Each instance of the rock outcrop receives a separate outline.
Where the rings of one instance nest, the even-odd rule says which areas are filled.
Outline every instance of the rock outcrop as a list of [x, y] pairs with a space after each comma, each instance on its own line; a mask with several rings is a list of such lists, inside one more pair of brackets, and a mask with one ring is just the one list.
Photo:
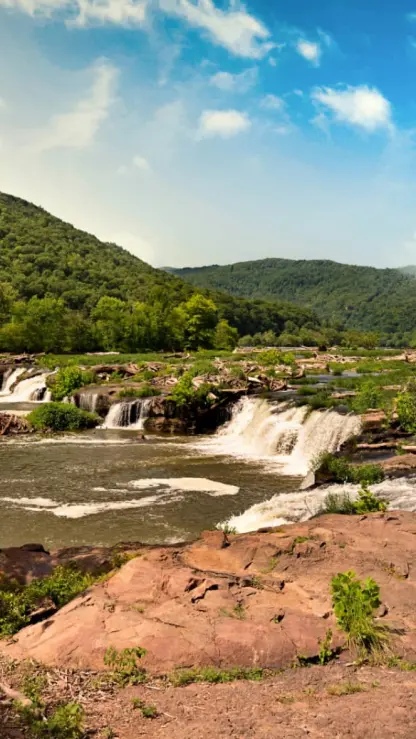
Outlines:
[[105, 651], [110, 645], [120, 649], [141, 645], [147, 650], [142, 665], [152, 674], [163, 674], [174, 668], [198, 665], [284, 667], [300, 656], [313, 661], [319, 655], [320, 643], [330, 627], [334, 631], [334, 647], [343, 645], [343, 635], [337, 630], [331, 608], [330, 580], [338, 572], [353, 569], [361, 579], [372, 575], [381, 587], [383, 620], [394, 628], [394, 651], [415, 658], [416, 651], [416, 514], [390, 512], [359, 517], [326, 516], [298, 525], [244, 535], [226, 535], [221, 531], [206, 532], [198, 542], [184, 546], [141, 548], [141, 555], [125, 564], [112, 578], [96, 585], [47, 620], [24, 629], [9, 643], [2, 643], [2, 651], [10, 658], [33, 658], [50, 665], [102, 669]]

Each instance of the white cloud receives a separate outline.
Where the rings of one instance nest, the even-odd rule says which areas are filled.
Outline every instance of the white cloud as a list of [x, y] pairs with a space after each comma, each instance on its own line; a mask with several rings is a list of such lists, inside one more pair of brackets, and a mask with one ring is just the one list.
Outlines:
[[270, 110], [277, 110], [282, 111], [285, 109], [286, 105], [285, 101], [281, 98], [273, 94], [267, 94], [262, 100], [260, 104], [262, 108]]
[[149, 0], [0, 0], [0, 5], [25, 12], [31, 16], [40, 15], [49, 17], [60, 10], [66, 9], [75, 15], [72, 19], [67, 21], [68, 25], [85, 26], [96, 23], [111, 23], [123, 25], [138, 25], [144, 22]]
[[112, 23], [126, 26], [131, 25], [140, 25], [145, 21], [148, 2], [145, 0], [75, 0], [78, 7], [79, 13], [75, 20], [69, 25], [86, 26], [95, 23]]
[[322, 88], [315, 90], [312, 95], [312, 100], [321, 105], [331, 112], [336, 121], [345, 123], [360, 127], [370, 132], [382, 128], [393, 130], [391, 103], [376, 89], [363, 85], [356, 87], [349, 86], [344, 89]]
[[239, 74], [233, 74], [221, 71], [213, 75], [209, 80], [209, 84], [224, 91], [231, 92], [243, 93], [249, 90], [255, 83], [258, 76], [258, 72], [256, 68], [250, 68]]
[[217, 136], [224, 138], [229, 138], [248, 130], [251, 126], [251, 122], [247, 114], [234, 110], [205, 110], [200, 117], [198, 138], [203, 138]]
[[135, 157], [134, 155], [132, 162], [135, 168], [136, 168], [144, 172], [149, 172], [151, 171], [151, 167], [147, 159], [142, 156], [138, 155], [136, 155]]
[[35, 150], [42, 151], [57, 148], [74, 148], [79, 149], [88, 147], [92, 144], [102, 122], [106, 119], [113, 100], [113, 93], [118, 73], [117, 69], [108, 63], [103, 61], [94, 65], [93, 70], [94, 80], [89, 96], [80, 100], [71, 111], [53, 116], [44, 130], [39, 133], [34, 144]]
[[319, 66], [320, 62], [321, 52], [321, 46], [317, 43], [308, 41], [304, 39], [299, 39], [295, 47], [298, 53], [302, 56], [308, 61], [315, 66]]
[[264, 24], [248, 13], [239, 0], [230, 0], [228, 9], [217, 8], [212, 0], [197, 0], [195, 4], [189, 0], [159, 0], [162, 9], [169, 13], [177, 15], [185, 19], [191, 26], [202, 29], [208, 32], [214, 42], [224, 47], [234, 55], [248, 58], [259, 59], [263, 58], [275, 46], [270, 40], [271, 34]]

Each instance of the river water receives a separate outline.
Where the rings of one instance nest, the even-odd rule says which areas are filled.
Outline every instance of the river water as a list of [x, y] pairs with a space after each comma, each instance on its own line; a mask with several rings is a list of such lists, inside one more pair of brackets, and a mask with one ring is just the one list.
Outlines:
[[[44, 436], [21, 436], [0, 440], [0, 547], [40, 542], [49, 547], [91, 544], [112, 544], [122, 541], [140, 541], [150, 543], [170, 543], [196, 538], [202, 530], [228, 521], [240, 531], [308, 518], [316, 512], [326, 492], [322, 490], [304, 491], [302, 485], [315, 458], [324, 451], [334, 451], [352, 435], [359, 431], [359, 420], [353, 416], [343, 416], [331, 411], [306, 413], [305, 408], [291, 408], [281, 403], [269, 403], [263, 400], [245, 398], [236, 405], [230, 422], [213, 436], [197, 437], [170, 437], [148, 436], [147, 441], [139, 441], [137, 433], [137, 419], [126, 427], [98, 429], [80, 434]], [[410, 481], [407, 488], [395, 488], [400, 507], [412, 509], [416, 488]], [[119, 415], [122, 422], [130, 422], [131, 414], [122, 411]], [[386, 495], [391, 496], [391, 486], [384, 482]]]

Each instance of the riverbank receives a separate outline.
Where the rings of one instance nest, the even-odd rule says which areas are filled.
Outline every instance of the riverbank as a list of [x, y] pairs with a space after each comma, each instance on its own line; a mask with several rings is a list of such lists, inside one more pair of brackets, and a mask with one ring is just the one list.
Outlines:
[[[131, 739], [131, 735], [158, 737], [168, 730], [171, 737], [190, 736], [205, 738], [212, 735], [213, 726], [207, 710], [214, 700], [222, 707], [215, 736], [280, 736], [284, 721], [286, 736], [300, 737], [305, 730], [323, 737], [349, 734], [358, 739], [363, 725], [381, 737], [402, 736], [410, 739], [413, 729], [398, 707], [406, 705], [406, 716], [414, 696], [408, 671], [416, 661], [416, 581], [414, 575], [416, 560], [416, 515], [402, 511], [360, 516], [322, 516], [309, 522], [246, 535], [206, 532], [200, 540], [185, 546], [157, 547], [129, 546], [124, 565], [121, 546], [117, 562], [98, 549], [47, 554], [30, 548], [4, 552], [0, 563], [5, 575], [15, 574], [33, 576], [45, 564], [69, 563], [74, 557], [84, 570], [101, 575], [112, 563], [117, 569], [58, 611], [23, 629], [9, 641], [1, 641], [3, 679], [20, 691], [28, 684], [27, 671], [37, 677], [50, 707], [72, 696], [85, 710], [85, 727], [100, 737]], [[362, 581], [371, 576], [380, 587], [380, 604], [375, 617], [388, 631], [388, 649], [380, 664], [359, 667], [335, 618], [330, 589], [333, 575], [353, 569]], [[110, 646], [119, 654], [131, 648], [144, 650], [139, 665], [144, 683], [137, 686], [107, 681], [113, 667], [104, 664]], [[319, 662], [327, 638], [327, 666], [298, 669]], [[145, 718], [140, 706], [154, 705], [154, 718]], [[254, 712], [246, 711], [250, 701], [263, 708]], [[209, 680], [231, 681], [229, 685], [208, 685]], [[18, 660], [11, 672], [8, 660]], [[352, 704], [358, 709], [353, 721]], [[41, 675], [50, 676], [42, 683]]]

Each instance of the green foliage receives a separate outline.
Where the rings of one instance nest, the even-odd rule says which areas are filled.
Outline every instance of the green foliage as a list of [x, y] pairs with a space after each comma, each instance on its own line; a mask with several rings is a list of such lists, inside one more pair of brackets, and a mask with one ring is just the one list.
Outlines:
[[[199, 287], [224, 290], [235, 296], [254, 298], [290, 300], [301, 306], [310, 306], [323, 320], [337, 321], [351, 330], [345, 339], [347, 347], [364, 347], [371, 351], [380, 339], [376, 332], [396, 337], [401, 342], [404, 332], [409, 332], [409, 342], [414, 328], [413, 318], [416, 313], [416, 302], [414, 277], [403, 274], [398, 270], [346, 265], [330, 261], [316, 260], [263, 259], [224, 266], [213, 266], [191, 269], [175, 270], [175, 274]], [[292, 325], [285, 328], [288, 334], [296, 333]], [[292, 345], [287, 339], [282, 345]], [[254, 334], [250, 329], [244, 334]]]
[[179, 406], [194, 404], [208, 405], [209, 403], [207, 396], [212, 390], [212, 386], [206, 383], [197, 388], [193, 386], [192, 381], [193, 377], [191, 372], [186, 372], [174, 387], [171, 393], [170, 398]]
[[49, 577], [41, 579], [34, 579], [30, 584], [22, 586], [14, 582], [4, 581], [0, 584], [0, 638], [14, 634], [30, 622], [30, 615], [44, 598], [50, 598], [56, 607], [61, 608], [92, 585], [97, 580], [92, 575], [83, 573], [75, 567], [66, 567], [58, 566]]
[[410, 389], [398, 395], [396, 408], [401, 428], [410, 433], [416, 433], [416, 388], [412, 384]]
[[84, 722], [85, 714], [83, 709], [78, 703], [68, 703], [60, 706], [47, 717], [40, 717], [37, 711], [29, 707], [24, 707], [20, 704], [15, 704], [20, 718], [29, 730], [31, 739], [81, 739], [85, 736], [84, 731]]
[[223, 319], [217, 323], [213, 337], [213, 344], [214, 348], [226, 350], [232, 350], [237, 346], [238, 340], [238, 330], [230, 325], [227, 320]]
[[128, 648], [119, 651], [111, 645], [107, 650], [104, 657], [104, 664], [110, 668], [110, 674], [113, 680], [122, 686], [139, 684], [145, 682], [146, 678], [146, 671], [139, 664], [139, 660], [146, 654], [146, 650], [140, 647]]
[[319, 663], [323, 666], [329, 663], [334, 657], [334, 651], [332, 648], [332, 643], [333, 633], [331, 629], [328, 629], [324, 639], [320, 643], [319, 659]]
[[200, 683], [204, 682], [211, 683], [226, 683], [238, 680], [244, 680], [257, 681], [262, 680], [265, 674], [264, 670], [260, 668], [244, 668], [240, 667], [228, 669], [222, 669], [211, 666], [208, 667], [194, 668], [178, 670], [169, 675], [170, 682], [176, 687], [188, 685], [194, 683]]
[[54, 377], [53, 385], [51, 384], [53, 400], [56, 401], [61, 401], [66, 397], [70, 397], [74, 391], [80, 388], [93, 383], [96, 379], [93, 373], [89, 371], [84, 371], [79, 368], [80, 367], [71, 366], [60, 368]]
[[387, 503], [381, 500], [365, 485], [358, 491], [358, 499], [354, 502], [347, 493], [328, 493], [325, 499], [320, 513], [326, 513], [352, 515], [359, 515], [374, 512], [383, 512], [387, 510]]
[[356, 398], [353, 399], [352, 406], [357, 413], [364, 413], [369, 409], [380, 408], [383, 406], [384, 396], [379, 387], [371, 379], [363, 384]]
[[369, 490], [367, 486], [364, 485], [358, 492], [358, 500], [354, 504], [355, 513], [359, 514], [363, 514], [371, 512], [384, 512], [387, 510], [387, 506], [386, 502], [381, 500]]
[[100, 418], [95, 414], [80, 409], [75, 406], [65, 403], [51, 402], [42, 404], [33, 410], [27, 417], [30, 424], [37, 431], [76, 431], [95, 427], [100, 422]]
[[268, 349], [270, 350], [260, 352], [259, 354], [255, 355], [255, 357], [259, 363], [263, 365], [270, 366], [280, 364], [280, 355], [278, 351], [273, 349]]
[[159, 714], [156, 706], [152, 705], [146, 704], [141, 699], [137, 698], [132, 698], [132, 704], [134, 709], [139, 709], [141, 712], [144, 718], [153, 719], [157, 718]]
[[350, 648], [357, 653], [359, 657], [378, 656], [386, 646], [387, 640], [387, 629], [375, 621], [375, 612], [381, 604], [380, 595], [380, 588], [372, 578], [367, 578], [366, 582], [361, 582], [352, 570], [333, 576], [331, 583], [331, 588], [333, 607], [337, 620], [338, 627], [347, 635]]
[[324, 453], [313, 465], [315, 473], [330, 477], [332, 481], [342, 483], [348, 482], [363, 485], [377, 484], [384, 480], [384, 472], [380, 465], [372, 464], [352, 465], [343, 457], [337, 457], [330, 453]]

